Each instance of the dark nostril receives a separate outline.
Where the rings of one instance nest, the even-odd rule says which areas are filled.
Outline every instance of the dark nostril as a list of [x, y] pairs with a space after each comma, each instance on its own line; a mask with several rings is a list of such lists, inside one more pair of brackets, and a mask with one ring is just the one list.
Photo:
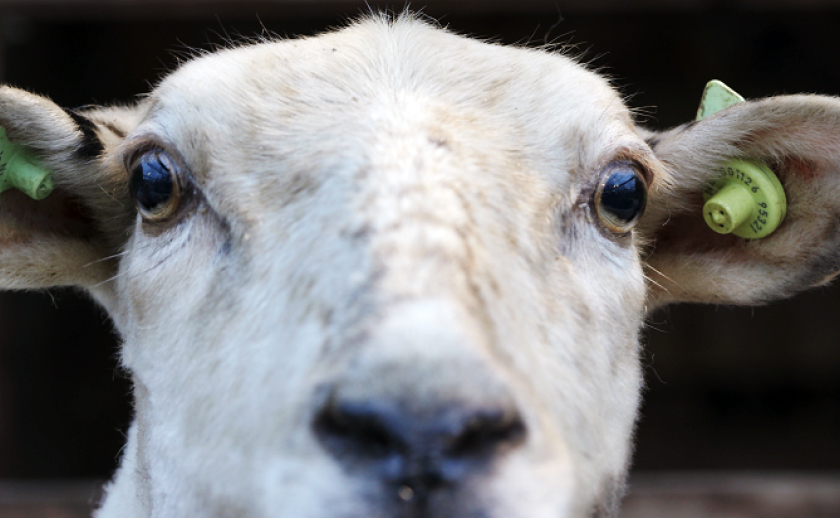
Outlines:
[[513, 447], [524, 440], [526, 429], [521, 417], [517, 414], [501, 410], [479, 410], [471, 415], [463, 424], [459, 432], [448, 444], [445, 454], [450, 457], [481, 457], [491, 455], [500, 448]]
[[491, 459], [503, 449], [513, 447], [522, 442], [526, 434], [526, 428], [519, 414], [507, 408], [474, 408], [456, 405], [438, 406], [435, 411], [421, 411], [385, 400], [355, 401], [343, 401], [333, 396], [315, 419], [313, 427], [320, 440], [329, 451], [340, 460], [388, 459], [395, 455], [404, 462], [421, 460], [424, 464], [466, 459], [482, 461]]
[[362, 403], [339, 403], [335, 399], [331, 399], [328, 404], [315, 419], [314, 428], [321, 440], [333, 453], [341, 458], [351, 455], [357, 457], [382, 458], [400, 449], [400, 442], [386, 422], [385, 414], [373, 407]]

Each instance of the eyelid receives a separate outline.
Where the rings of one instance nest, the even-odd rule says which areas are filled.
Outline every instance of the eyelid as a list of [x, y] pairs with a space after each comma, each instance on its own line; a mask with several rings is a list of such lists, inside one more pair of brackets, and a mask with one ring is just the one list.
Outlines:
[[121, 149], [118, 153], [122, 157], [122, 162], [125, 168], [130, 171], [132, 167], [142, 155], [153, 150], [159, 150], [163, 151], [181, 168], [187, 170], [186, 165], [177, 149], [167, 141], [153, 134], [140, 134], [130, 138], [122, 144]]
[[632, 147], [622, 149], [609, 160], [602, 163], [601, 171], [611, 164], [617, 162], [624, 162], [632, 164], [640, 174], [648, 187], [652, 185], [654, 178], [654, 172], [656, 168], [656, 158], [649, 150]]

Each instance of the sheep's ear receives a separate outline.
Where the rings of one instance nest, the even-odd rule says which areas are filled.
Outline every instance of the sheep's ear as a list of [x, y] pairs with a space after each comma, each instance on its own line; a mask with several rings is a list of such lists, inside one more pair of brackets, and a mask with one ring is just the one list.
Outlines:
[[[734, 105], [705, 119], [658, 134], [651, 134], [646, 138], [665, 169], [652, 185], [647, 213], [640, 224], [639, 234], [649, 242], [644, 256], [649, 280], [651, 306], [678, 301], [754, 304], [788, 296], [807, 288], [827, 283], [840, 271], [840, 99], [820, 96], [782, 96]], [[753, 240], [715, 233], [705, 224], [702, 214], [703, 188], [718, 175], [715, 169], [730, 158], [746, 158], [763, 162], [777, 174], [785, 190], [788, 204], [786, 218], [777, 230], [767, 237]]]
[[107, 150], [123, 139], [127, 126], [134, 123], [132, 113], [125, 109], [92, 109], [73, 111], [64, 110], [48, 99], [10, 87], [0, 87], [0, 123], [12, 143], [23, 147], [35, 160], [52, 172], [55, 189], [45, 199], [36, 201], [16, 189], [9, 189], [0, 194], [0, 288], [30, 288], [69, 285], [88, 287], [112, 276], [116, 264], [106, 259], [117, 252], [130, 224], [132, 209], [128, 199], [126, 175], [122, 168], [108, 163]]

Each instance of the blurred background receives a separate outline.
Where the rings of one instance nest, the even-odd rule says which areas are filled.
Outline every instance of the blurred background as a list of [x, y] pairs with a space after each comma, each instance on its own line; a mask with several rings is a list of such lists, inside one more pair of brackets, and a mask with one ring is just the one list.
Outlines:
[[[840, 286], [812, 291], [785, 302], [753, 309], [682, 305], [652, 315], [646, 332], [644, 358], [647, 386], [637, 437], [633, 485], [624, 513], [657, 516], [707, 515], [840, 516]], [[693, 119], [705, 82], [720, 78], [748, 98], [799, 92], [840, 94], [840, 0], [760, 0], [731, 2], [710, 0], [413, 0], [411, 4], [458, 33], [494, 38], [504, 43], [537, 46], [550, 42], [573, 44], [572, 52], [612, 76], [633, 107], [643, 107], [647, 126], [665, 128]], [[95, 497], [95, 485], [113, 472], [131, 415], [130, 387], [115, 358], [118, 341], [106, 317], [84, 297], [68, 289], [43, 293], [0, 293], [0, 515], [85, 515]], [[0, 0], [0, 80], [51, 97], [66, 108], [89, 104], [130, 103], [176, 65], [178, 55], [192, 48], [211, 49], [229, 39], [270, 31], [284, 37], [315, 34], [368, 11], [364, 1], [347, 0]], [[367, 1], [374, 8], [402, 9], [403, 3]]]

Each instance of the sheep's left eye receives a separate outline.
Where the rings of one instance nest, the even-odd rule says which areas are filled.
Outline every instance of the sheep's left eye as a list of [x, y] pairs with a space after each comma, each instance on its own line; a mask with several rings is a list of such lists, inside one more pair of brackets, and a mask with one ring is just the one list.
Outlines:
[[600, 221], [610, 231], [618, 233], [625, 233], [631, 230], [643, 213], [647, 202], [647, 185], [636, 164], [628, 161], [614, 161], [605, 168], [602, 174], [602, 180], [595, 194], [595, 206]]
[[153, 150], [144, 153], [135, 161], [130, 172], [129, 189], [139, 212], [146, 220], [159, 221], [171, 216], [177, 209], [181, 199], [177, 165], [168, 154], [161, 150]]

